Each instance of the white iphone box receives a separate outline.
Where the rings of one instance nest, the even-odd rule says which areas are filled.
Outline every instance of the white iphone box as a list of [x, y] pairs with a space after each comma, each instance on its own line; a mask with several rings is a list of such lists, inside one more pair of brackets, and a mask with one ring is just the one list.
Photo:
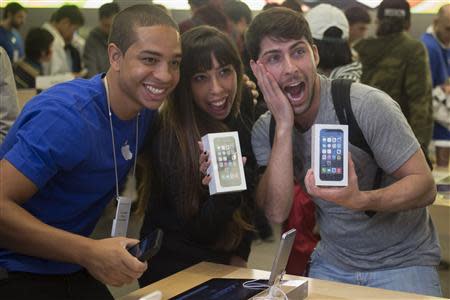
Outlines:
[[314, 124], [312, 130], [311, 157], [315, 180], [317, 186], [348, 186], [348, 125], [342, 125]]
[[208, 169], [208, 174], [210, 174], [212, 179], [209, 184], [210, 195], [218, 193], [222, 193], [246, 190], [246, 183], [238, 134], [237, 130], [232, 132], [225, 132], [208, 134], [202, 137], [202, 141], [204, 148], [204, 150], [208, 152], [211, 163]]

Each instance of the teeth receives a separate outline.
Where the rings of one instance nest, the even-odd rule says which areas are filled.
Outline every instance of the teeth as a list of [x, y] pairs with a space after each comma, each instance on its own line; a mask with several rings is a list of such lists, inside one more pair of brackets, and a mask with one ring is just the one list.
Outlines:
[[164, 91], [164, 89], [160, 89], [153, 87], [149, 85], [145, 85], [146, 89], [152, 93], [158, 95], [163, 93]]
[[211, 105], [217, 107], [219, 107], [223, 105], [224, 103], [225, 105], [226, 100], [221, 100], [223, 101], [216, 102], [212, 102]]

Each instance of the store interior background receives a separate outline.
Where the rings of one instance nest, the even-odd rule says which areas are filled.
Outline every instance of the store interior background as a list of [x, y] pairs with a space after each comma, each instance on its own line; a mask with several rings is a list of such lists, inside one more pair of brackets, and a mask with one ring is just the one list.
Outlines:
[[[28, 8], [28, 14], [26, 22], [20, 31], [23, 36], [26, 36], [26, 34], [30, 28], [41, 26], [43, 22], [48, 21], [51, 15], [57, 8]], [[412, 25], [410, 31], [411, 35], [416, 38], [419, 38], [420, 36], [432, 22], [434, 15], [432, 14], [412, 14]], [[98, 21], [98, 14], [97, 9], [83, 8], [82, 11], [85, 18], [85, 25], [79, 30], [79, 34], [84, 37], [87, 37], [89, 31], [97, 25]], [[344, 9], [353, 5], [362, 5], [355, 0], [304, 0], [303, 2], [308, 5], [316, 5], [320, 3], [329, 3]], [[175, 9], [170, 11], [174, 19], [179, 22], [190, 17], [190, 11], [186, 9], [183, 10]], [[116, 0], [122, 9], [135, 4], [147, 4], [153, 2], [150, 0]], [[438, 3], [442, 2], [442, 4], [448, 3], [448, 0], [429, 0], [427, 1]], [[370, 11], [373, 21], [375, 18], [376, 12], [375, 8]], [[159, 0], [158, 3], [169, 3], [176, 0]], [[375, 26], [373, 24], [369, 30], [369, 34], [373, 34]], [[260, 2], [263, 0], [249, 0], [245, 2]], [[77, 1], [58, 1], [62, 4], [65, 2], [71, 2], [75, 3]], [[6, 1], [0, 1], [2, 7], [5, 5]], [[253, 16], [255, 16], [259, 11], [253, 11]], [[377, 0], [372, 0], [372, 3], [377, 3]], [[2, 10], [0, 8], [0, 13], [3, 14]]]

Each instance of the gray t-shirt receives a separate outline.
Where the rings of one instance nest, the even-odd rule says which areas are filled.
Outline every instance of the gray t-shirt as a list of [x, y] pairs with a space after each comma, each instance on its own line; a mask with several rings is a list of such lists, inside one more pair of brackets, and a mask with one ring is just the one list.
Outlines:
[[[351, 210], [319, 198], [315, 198], [317, 221], [320, 227], [321, 240], [316, 249], [319, 256], [329, 263], [347, 271], [363, 271], [389, 269], [421, 265], [438, 265], [440, 260], [440, 251], [436, 232], [426, 207], [399, 212], [379, 212], [370, 218], [363, 212]], [[388, 174], [392, 173], [404, 164], [420, 147], [397, 103], [390, 98], [386, 93], [362, 84], [354, 83], [351, 89], [351, 104], [354, 115], [375, 157], [375, 160], [364, 151], [350, 144], [349, 148], [354, 162], [360, 190], [371, 190], [378, 165]], [[252, 146], [259, 166], [267, 166], [270, 156], [271, 148], [269, 136], [269, 130], [271, 114], [267, 112], [258, 119], [252, 130]], [[293, 129], [294, 145], [294, 174], [302, 183], [307, 170], [311, 167], [311, 129], [303, 133]], [[320, 77], [321, 92], [319, 112], [314, 123], [321, 124], [339, 124], [332, 101], [331, 92], [331, 81], [324, 77]], [[392, 177], [385, 175], [381, 186], [390, 185], [396, 180]]]

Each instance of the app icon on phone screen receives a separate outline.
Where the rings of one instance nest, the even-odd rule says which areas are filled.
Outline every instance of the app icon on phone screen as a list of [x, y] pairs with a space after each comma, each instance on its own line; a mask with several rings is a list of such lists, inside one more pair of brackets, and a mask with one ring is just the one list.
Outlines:
[[216, 155], [217, 164], [218, 168], [219, 180], [221, 186], [225, 187], [236, 186], [241, 185], [241, 178], [239, 169], [238, 154], [236, 145], [233, 137], [216, 137], [213, 142]]
[[344, 142], [343, 138], [344, 134], [342, 130], [338, 129], [321, 129], [320, 132], [320, 179], [325, 181], [340, 181], [343, 179], [344, 167], [343, 161], [344, 159], [343, 148], [344, 150]]

